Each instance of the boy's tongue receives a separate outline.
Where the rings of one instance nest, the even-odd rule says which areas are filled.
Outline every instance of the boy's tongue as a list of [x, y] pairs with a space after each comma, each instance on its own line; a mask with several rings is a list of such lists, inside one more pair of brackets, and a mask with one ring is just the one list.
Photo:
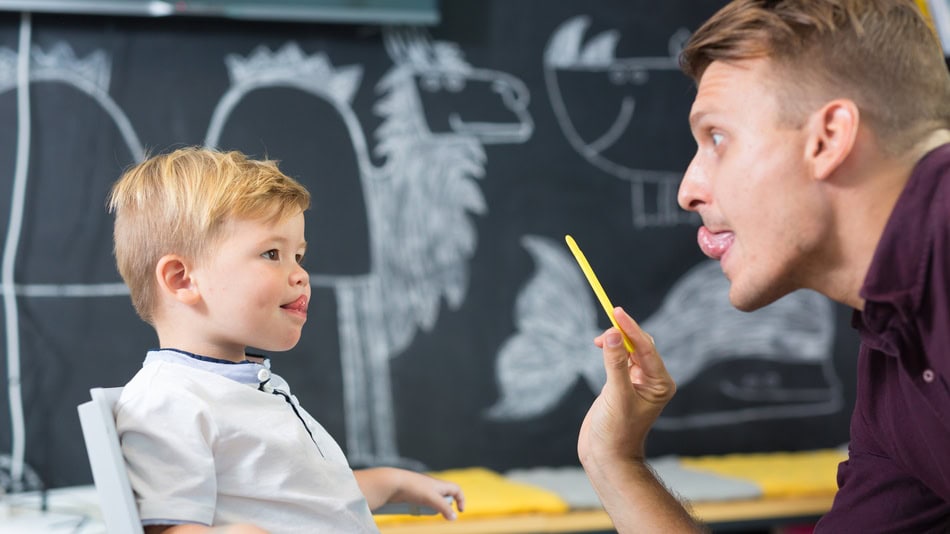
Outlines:
[[302, 311], [307, 311], [307, 300], [305, 296], [300, 296], [298, 299], [290, 303], [284, 305], [281, 307], [288, 309]]
[[697, 239], [699, 246], [704, 254], [713, 259], [720, 260], [734, 242], [735, 237], [734, 233], [729, 231], [714, 233], [709, 230], [704, 226], [701, 226], [698, 232]]

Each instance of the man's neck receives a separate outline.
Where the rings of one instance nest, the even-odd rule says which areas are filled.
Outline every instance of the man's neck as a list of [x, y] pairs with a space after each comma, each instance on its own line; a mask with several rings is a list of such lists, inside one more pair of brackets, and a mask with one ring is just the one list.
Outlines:
[[832, 187], [836, 213], [835, 235], [831, 239], [831, 258], [826, 258], [832, 267], [822, 277], [816, 290], [839, 302], [862, 311], [865, 304], [860, 292], [886, 225], [897, 201], [918, 162], [928, 153], [939, 146], [950, 142], [950, 130], [942, 129], [935, 131], [910, 150], [896, 157], [885, 157], [873, 142], [857, 143], [855, 152], [844, 167], [842, 176]]

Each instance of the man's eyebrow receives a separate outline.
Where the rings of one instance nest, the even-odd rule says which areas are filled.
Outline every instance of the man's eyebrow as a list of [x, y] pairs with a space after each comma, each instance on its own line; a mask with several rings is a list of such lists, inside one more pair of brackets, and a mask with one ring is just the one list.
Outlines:
[[688, 120], [691, 128], [696, 128], [697, 124], [701, 122], [709, 113], [708, 111], [700, 110], [690, 114]]

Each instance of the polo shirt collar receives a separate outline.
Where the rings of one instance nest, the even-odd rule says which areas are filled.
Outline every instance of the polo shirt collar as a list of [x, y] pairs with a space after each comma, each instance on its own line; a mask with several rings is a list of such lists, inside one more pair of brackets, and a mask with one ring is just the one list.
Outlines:
[[873, 257], [866, 277], [859, 294], [865, 301], [864, 312], [855, 311], [851, 324], [860, 330], [879, 335], [889, 330], [890, 322], [896, 320], [910, 321], [920, 307], [926, 285], [935, 225], [933, 221], [932, 201], [941, 176], [950, 165], [950, 143], [936, 148], [924, 156], [914, 168], [889, 217]]

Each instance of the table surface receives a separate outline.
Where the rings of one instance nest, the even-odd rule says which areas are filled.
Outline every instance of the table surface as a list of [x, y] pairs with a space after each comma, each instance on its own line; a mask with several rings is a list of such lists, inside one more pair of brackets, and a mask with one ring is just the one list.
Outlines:
[[[0, 507], [0, 534], [44, 533], [103, 534], [104, 530], [99, 514], [97, 498], [93, 486], [53, 490], [49, 494], [49, 513], [40, 513], [38, 496], [18, 496], [12, 507]], [[438, 520], [423, 522], [398, 523], [380, 526], [382, 534], [484, 534], [577, 533], [613, 531], [613, 526], [605, 511], [599, 510], [575, 510], [565, 514], [536, 514], [470, 519], [452, 522]], [[797, 519], [814, 518], [826, 512], [831, 506], [833, 495], [821, 495], [812, 497], [780, 498], [691, 503], [691, 509], [695, 516], [715, 528], [717, 524], [738, 524], [758, 521], [763, 525], [773, 523], [788, 523]]]
[[[481, 518], [451, 522], [442, 521], [398, 523], [383, 525], [379, 528], [383, 534], [508, 534], [584, 532], [613, 531], [612, 523], [604, 510], [580, 510], [565, 514], [525, 515], [491, 518]], [[788, 522], [797, 519], [814, 518], [826, 512], [831, 506], [833, 495], [710, 502], [695, 502], [691, 504], [692, 514], [711, 526], [724, 523], [733, 524], [752, 522]]]

